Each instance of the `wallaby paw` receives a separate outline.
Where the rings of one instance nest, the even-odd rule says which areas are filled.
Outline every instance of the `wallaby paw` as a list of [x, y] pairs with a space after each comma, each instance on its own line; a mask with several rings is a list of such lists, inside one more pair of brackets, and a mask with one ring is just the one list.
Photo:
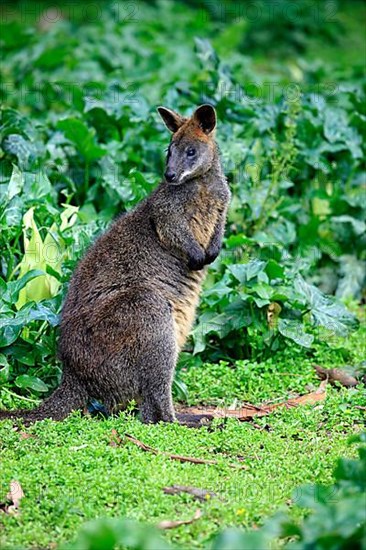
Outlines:
[[202, 251], [203, 252], [198, 252], [189, 256], [188, 261], [188, 266], [190, 270], [196, 271], [201, 270], [204, 268], [205, 264], [205, 260], [206, 256], [204, 252]]

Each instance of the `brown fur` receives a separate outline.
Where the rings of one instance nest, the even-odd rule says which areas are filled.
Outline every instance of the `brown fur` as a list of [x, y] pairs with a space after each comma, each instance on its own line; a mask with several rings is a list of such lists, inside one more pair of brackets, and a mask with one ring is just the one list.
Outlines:
[[[170, 184], [164, 180], [153, 193], [132, 211], [116, 220], [106, 233], [97, 240], [75, 270], [62, 312], [59, 354], [64, 366], [62, 383], [58, 390], [33, 411], [0, 411], [0, 418], [21, 417], [28, 422], [48, 417], [58, 420], [66, 417], [70, 411], [83, 405], [91, 398], [100, 399], [109, 411], [134, 399], [141, 404], [142, 419], [146, 422], [173, 421], [175, 417], [171, 394], [171, 387], [177, 358], [191, 328], [205, 271], [204, 266], [216, 259], [220, 250], [230, 192], [221, 169], [217, 148], [214, 141], [215, 114], [210, 106], [199, 107], [191, 119], [185, 119], [176, 113], [160, 107], [160, 113], [169, 127], [173, 128], [170, 155], [167, 160], [167, 169], [175, 171], [177, 184]], [[196, 147], [194, 158], [190, 158], [187, 151]]]

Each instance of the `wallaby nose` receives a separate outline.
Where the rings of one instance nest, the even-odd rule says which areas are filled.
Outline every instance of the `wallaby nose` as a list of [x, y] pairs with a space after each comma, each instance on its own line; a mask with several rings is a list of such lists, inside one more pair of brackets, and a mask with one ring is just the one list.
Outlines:
[[176, 179], [176, 174], [167, 170], [165, 173], [165, 177], [167, 182], [170, 183], [174, 182]]

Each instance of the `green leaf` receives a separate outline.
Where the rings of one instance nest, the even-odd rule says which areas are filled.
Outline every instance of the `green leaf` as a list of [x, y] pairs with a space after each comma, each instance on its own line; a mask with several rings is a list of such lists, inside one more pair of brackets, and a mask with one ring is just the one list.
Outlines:
[[179, 401], [182, 401], [187, 402], [188, 400], [188, 390], [187, 386], [183, 380], [182, 380], [176, 375], [173, 381], [172, 392], [173, 390], [173, 397]]
[[364, 261], [359, 260], [356, 256], [350, 255], [344, 255], [340, 257], [340, 271], [341, 277], [339, 280], [336, 292], [336, 297], [340, 299], [348, 298], [361, 299], [362, 288], [365, 286], [366, 272], [366, 265]]
[[[257, 283], [252, 288], [251, 286], [250, 291], [254, 293], [255, 292], [261, 299], [266, 300], [270, 300], [272, 296], [273, 292], [273, 287], [267, 284], [263, 283]], [[249, 293], [249, 288], [248, 291]]]
[[19, 168], [15, 165], [13, 165], [13, 168], [12, 175], [9, 182], [8, 187], [7, 197], [9, 202], [13, 197], [14, 197], [20, 193], [23, 187], [24, 183], [24, 178], [22, 173]]
[[10, 369], [10, 366], [7, 359], [5, 355], [1, 354], [0, 355], [0, 385], [5, 383], [8, 381]]
[[335, 470], [335, 476], [337, 480], [350, 481], [359, 486], [362, 490], [366, 491], [366, 457], [362, 460], [355, 460], [343, 458], [338, 461], [338, 464]]
[[24, 374], [25, 375], [19, 375], [15, 380], [15, 384], [20, 388], [27, 389], [31, 389], [38, 392], [48, 392], [48, 387], [42, 380], [37, 377]]
[[235, 277], [236, 280], [243, 284], [244, 283], [246, 282], [246, 266], [243, 264], [234, 264], [232, 265], [228, 265], [227, 268], [231, 274]]
[[268, 535], [262, 530], [246, 533], [236, 528], [227, 528], [216, 537], [211, 547], [211, 550], [237, 550], [241, 549], [260, 550], [266, 550], [272, 548]]
[[357, 320], [353, 314], [347, 310], [345, 306], [332, 297], [323, 295], [316, 287], [307, 283], [301, 276], [297, 276], [295, 280], [295, 289], [305, 304], [309, 307], [312, 319], [316, 326], [321, 326], [338, 335], [347, 336], [351, 330], [356, 329], [359, 324]]
[[6, 207], [4, 215], [6, 226], [9, 228], [21, 226], [22, 220], [22, 216], [23, 202], [19, 196], [14, 196], [11, 202]]
[[164, 550], [168, 550], [172, 548], [161, 536], [158, 530], [151, 526], [142, 524], [132, 520], [124, 518], [98, 518], [83, 525], [75, 542], [65, 546], [65, 550], [78, 550], [82, 548], [84, 550], [114, 550], [121, 547], [133, 550], [151, 550], [155, 549]]
[[331, 222], [342, 223], [347, 223], [351, 225], [353, 229], [355, 234], [358, 236], [363, 234], [366, 230], [366, 223], [362, 220], [360, 220], [349, 215], [342, 215], [340, 216], [333, 216], [331, 220], [333, 221]]
[[0, 348], [8, 346], [12, 344], [19, 336], [24, 324], [24, 321], [19, 321], [13, 317], [4, 317], [0, 319]]
[[327, 108], [325, 112], [324, 133], [325, 136], [330, 143], [341, 143], [345, 146], [342, 148], [349, 150], [354, 158], [362, 158], [363, 155], [361, 146], [362, 144], [362, 140], [356, 129], [350, 126], [349, 123], [347, 114], [345, 110], [340, 108]]
[[56, 327], [59, 323], [59, 317], [47, 303], [48, 301], [40, 301], [42, 302], [33, 303], [31, 308], [29, 312], [29, 321], [36, 320], [45, 320], [49, 322], [51, 326]]
[[22, 135], [18, 134], [10, 134], [4, 139], [3, 146], [4, 150], [11, 154], [17, 156], [18, 162], [22, 167], [26, 167], [30, 161], [32, 157], [37, 157], [38, 152], [36, 146], [31, 140], [25, 139]]
[[73, 143], [80, 154], [84, 157], [87, 162], [95, 161], [105, 155], [107, 151], [95, 143], [95, 131], [89, 128], [82, 120], [75, 118], [61, 119], [57, 124], [57, 128], [64, 132], [65, 137]]
[[308, 348], [310, 348], [314, 340], [314, 336], [305, 332], [303, 325], [301, 321], [279, 318], [278, 323], [278, 329], [281, 334], [287, 338], [292, 340], [299, 345]]
[[265, 270], [267, 274], [270, 279], [283, 279], [285, 278], [284, 273], [284, 268], [280, 265], [275, 261], [275, 260], [271, 259], [267, 262], [265, 269]]
[[246, 264], [236, 264], [228, 265], [227, 268], [240, 283], [245, 283], [250, 280], [257, 276], [262, 270], [263, 272], [266, 262], [259, 260], [253, 260]]
[[14, 312], [12, 311], [8, 314], [0, 317], [0, 348], [8, 346], [14, 342], [19, 336], [24, 326], [28, 322], [29, 318], [29, 312], [32, 306], [32, 303], [28, 303], [20, 310], [14, 315]]
[[12, 303], [15, 303], [18, 299], [20, 291], [26, 286], [28, 282], [40, 276], [44, 275], [43, 271], [36, 269], [32, 269], [26, 273], [19, 279], [15, 281], [8, 283], [8, 287], [10, 299]]

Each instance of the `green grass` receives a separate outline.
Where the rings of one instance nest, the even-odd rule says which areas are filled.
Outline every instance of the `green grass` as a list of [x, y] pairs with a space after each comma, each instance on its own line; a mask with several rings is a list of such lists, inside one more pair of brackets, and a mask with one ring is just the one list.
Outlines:
[[[352, 334], [348, 339], [336, 338], [332, 347], [320, 342], [310, 350], [301, 349], [294, 345], [289, 345], [285, 350], [262, 362], [253, 362], [246, 360], [236, 361], [234, 366], [224, 361], [216, 364], [208, 364], [200, 366], [191, 365], [187, 368], [181, 369], [180, 376], [189, 388], [188, 402], [192, 406], [197, 402], [218, 406], [230, 406], [235, 398], [239, 406], [241, 401], [247, 401], [257, 405], [267, 401], [278, 400], [285, 400], [293, 395], [304, 394], [315, 390], [319, 384], [313, 366], [317, 364], [328, 369], [344, 365], [351, 365], [356, 366], [365, 359], [366, 325], [362, 324], [358, 331]], [[353, 394], [353, 390], [346, 390], [344, 397]]]
[[[82, 417], [77, 412], [62, 423], [43, 421], [25, 430], [20, 427], [16, 432], [9, 421], [0, 425], [0, 450], [1, 460], [0, 487], [2, 498], [6, 495], [10, 481], [16, 478], [21, 484], [25, 493], [19, 517], [1, 515], [0, 548], [48, 548], [72, 540], [80, 526], [89, 519], [106, 516], [135, 518], [145, 523], [155, 524], [164, 519], [189, 519], [199, 507], [204, 514], [196, 523], [169, 531], [165, 536], [185, 548], [203, 548], [217, 531], [232, 525], [248, 528], [260, 523], [281, 507], [291, 507], [291, 495], [297, 486], [310, 482], [330, 483], [334, 466], [339, 456], [354, 456], [355, 449], [347, 446], [348, 436], [361, 430], [363, 411], [356, 407], [365, 403], [364, 389], [359, 386], [354, 389], [328, 387], [326, 401], [317, 405], [281, 410], [267, 417], [255, 419], [255, 425], [231, 420], [224, 425], [194, 430], [177, 425], [144, 426], [138, 419], [126, 414], [106, 421]], [[313, 359], [291, 352], [259, 364], [239, 362], [234, 369], [226, 364], [201, 366], [199, 376], [192, 367], [181, 375], [188, 386], [191, 403], [230, 404], [235, 398], [258, 403], [267, 400], [283, 399], [297, 393], [306, 393], [319, 385], [310, 364], [317, 362], [327, 365], [339, 364], [342, 355], [354, 363], [362, 358], [362, 330], [348, 341], [344, 350], [326, 351], [322, 345]], [[217, 460], [218, 465], [197, 465], [173, 461], [166, 456], [155, 456], [122, 439], [126, 432], [165, 452]], [[197, 502], [189, 495], [177, 496], [165, 495], [161, 488], [174, 484], [195, 486], [213, 491], [218, 495], [204, 503]], [[123, 441], [116, 447], [111, 446], [112, 430], [117, 430]], [[231, 468], [230, 464], [247, 465], [247, 470]], [[33, 436], [25, 440], [21, 433], [25, 431]]]

